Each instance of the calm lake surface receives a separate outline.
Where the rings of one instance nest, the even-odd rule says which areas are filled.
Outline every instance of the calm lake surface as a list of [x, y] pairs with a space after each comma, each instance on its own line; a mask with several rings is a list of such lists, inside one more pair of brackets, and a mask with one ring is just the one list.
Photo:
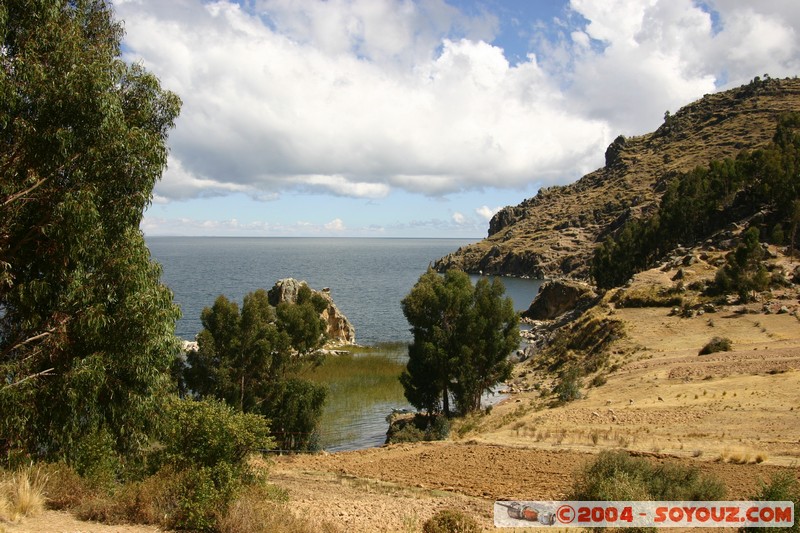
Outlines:
[[[334, 301], [355, 327], [357, 342], [362, 345], [394, 344], [379, 351], [383, 356], [403, 363], [405, 356], [403, 344], [411, 341], [409, 326], [402, 313], [401, 302], [431, 262], [473, 241], [460, 239], [285, 238], [181, 237], [147, 237], [147, 243], [153, 258], [163, 266], [163, 282], [173, 290], [175, 302], [181, 307], [183, 315], [176, 327], [177, 336], [192, 341], [202, 328], [200, 314], [203, 308], [211, 305], [220, 293], [240, 304], [244, 295], [259, 288], [270, 289], [277, 280], [290, 277], [306, 281], [314, 289], [330, 288]], [[352, 449], [383, 444], [386, 427], [385, 417], [392, 407], [407, 407], [399, 384], [380, 398], [369, 394], [362, 404], [350, 398], [337, 404], [337, 384], [330, 383], [331, 392], [322, 429], [322, 445], [329, 450]], [[538, 291], [541, 281], [504, 278], [507, 294], [513, 299], [517, 310], [526, 309]]]

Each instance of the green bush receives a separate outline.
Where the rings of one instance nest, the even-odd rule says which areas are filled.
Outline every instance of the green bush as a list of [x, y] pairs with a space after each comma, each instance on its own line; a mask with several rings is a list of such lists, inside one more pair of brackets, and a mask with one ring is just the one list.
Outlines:
[[99, 430], [81, 438], [70, 453], [70, 463], [78, 474], [95, 487], [109, 487], [116, 481], [122, 470], [121, 462], [114, 448], [114, 441], [110, 433], [104, 430]]
[[387, 443], [417, 442], [424, 441], [443, 440], [449, 437], [451, 426], [450, 420], [446, 416], [442, 415], [431, 416], [418, 414], [411, 418], [401, 418], [390, 423], [390, 427], [387, 433]]
[[729, 338], [719, 337], [713, 337], [707, 344], [703, 346], [699, 352], [699, 355], [705, 355], [718, 352], [725, 351], [730, 351], [732, 348], [732, 342]]
[[241, 480], [237, 479], [227, 464], [219, 463], [215, 468], [201, 467], [190, 468], [184, 471], [177, 496], [177, 513], [173, 520], [174, 526], [184, 529], [203, 531], [214, 531], [217, 522], [242, 487]]
[[[749, 497], [754, 501], [790, 501], [794, 502], [794, 524], [789, 528], [771, 528], [769, 532], [800, 532], [800, 519], [797, 518], [800, 511], [800, 483], [797, 479], [795, 473], [791, 471], [783, 471], [773, 475], [769, 484], [765, 483], [762, 479], [759, 484], [759, 491]], [[754, 528], [743, 528], [742, 531], [754, 533], [759, 533], [764, 528]]]
[[425, 433], [426, 439], [424, 440], [443, 440], [449, 437], [451, 426], [450, 420], [446, 416], [440, 415], [435, 417], [430, 423]]
[[770, 239], [771, 243], [779, 246], [784, 244], [785, 238], [785, 234], [782, 225], [778, 222], [773, 228], [770, 235]]
[[208, 399], [200, 401], [175, 399], [170, 405], [168, 411], [169, 424], [163, 438], [164, 447], [160, 459], [167, 469], [173, 468], [176, 472], [165, 485], [172, 483], [176, 493], [175, 515], [169, 520], [171, 527], [205, 531], [213, 530], [217, 522], [244, 486], [257, 481], [255, 473], [247, 464], [246, 459], [251, 453], [268, 450], [274, 446], [267, 421], [262, 416], [240, 412], [221, 401]]
[[394, 433], [389, 440], [392, 443], [398, 443], [419, 442], [425, 440], [425, 432], [417, 427], [413, 424], [407, 424], [399, 430]]
[[481, 530], [476, 521], [471, 517], [458, 510], [447, 509], [438, 512], [424, 523], [423, 528], [423, 533], [476, 533]]
[[[664, 500], [687, 501], [691, 500], [708, 501], [725, 499], [725, 486], [718, 480], [710, 476], [703, 476], [697, 468], [683, 466], [675, 464], [653, 464], [643, 458], [635, 458], [622, 451], [606, 451], [601, 453], [595, 461], [586, 467], [582, 473], [575, 481], [571, 493], [564, 499], [580, 501], [651, 501]], [[653, 532], [656, 528], [632, 528], [625, 531], [642, 531]]]
[[623, 451], [606, 451], [601, 453], [595, 461], [587, 466], [575, 482], [571, 494], [567, 499], [592, 501], [635, 500], [721, 500], [725, 494], [724, 485], [715, 478], [702, 475], [699, 469], [670, 463], [664, 464], [654, 464], [642, 458], [636, 458]]
[[581, 389], [583, 384], [581, 378], [581, 373], [579, 369], [575, 367], [571, 367], [563, 372], [553, 389], [553, 393], [556, 395], [557, 399], [560, 403], [565, 403], [582, 398]]
[[735, 250], [727, 255], [726, 262], [717, 272], [715, 276], [715, 287], [717, 291], [723, 293], [736, 292], [742, 302], [752, 301], [752, 292], [762, 291], [768, 288], [770, 283], [770, 276], [763, 263], [764, 252], [759, 240], [759, 230], [755, 227], [751, 227], [744, 233], [742, 241]]
[[607, 382], [607, 376], [602, 374], [598, 374], [594, 376], [590, 382], [591, 387], [599, 387], [605, 385]]
[[229, 508], [246, 489], [263, 485], [262, 476], [248, 465], [248, 455], [274, 447], [268, 423], [261, 415], [242, 413], [220, 401], [214, 400], [197, 401], [174, 398], [167, 405], [160, 440], [149, 457], [151, 475], [139, 481], [128, 480], [124, 485], [112, 477], [116, 467], [107, 437], [102, 434], [92, 435], [82, 440], [74, 453], [73, 463], [84, 470], [85, 477], [81, 477], [68, 465], [48, 465], [46, 472], [51, 481], [47, 489], [47, 497], [58, 508], [70, 508], [81, 518], [112, 523], [130, 522], [155, 524], [170, 529], [187, 529], [197, 531], [217, 531], [222, 518], [227, 516]]
[[244, 468], [246, 457], [253, 452], [266, 451], [274, 446], [268, 423], [262, 416], [239, 412], [221, 401], [210, 399], [200, 401], [175, 399], [168, 407], [168, 416], [170, 421], [163, 437], [164, 450], [167, 462], [173, 463], [180, 467], [204, 467], [213, 468], [222, 462], [237, 469]]

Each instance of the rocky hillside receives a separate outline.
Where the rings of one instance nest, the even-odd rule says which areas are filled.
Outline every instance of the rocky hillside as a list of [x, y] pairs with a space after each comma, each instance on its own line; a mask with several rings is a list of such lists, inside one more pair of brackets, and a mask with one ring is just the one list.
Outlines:
[[469, 272], [539, 278], [560, 277], [587, 279], [590, 261], [595, 245], [624, 224], [631, 217], [639, 217], [655, 208], [668, 180], [677, 174], [766, 144], [772, 139], [778, 117], [787, 112], [800, 111], [800, 79], [756, 79], [750, 84], [728, 91], [706, 96], [665, 118], [665, 122], [653, 133], [631, 138], [618, 137], [605, 152], [606, 165], [572, 184], [541, 189], [536, 196], [497, 213], [490, 222], [489, 236], [482, 241], [462, 248], [438, 260], [434, 267], [441, 271], [455, 267]]

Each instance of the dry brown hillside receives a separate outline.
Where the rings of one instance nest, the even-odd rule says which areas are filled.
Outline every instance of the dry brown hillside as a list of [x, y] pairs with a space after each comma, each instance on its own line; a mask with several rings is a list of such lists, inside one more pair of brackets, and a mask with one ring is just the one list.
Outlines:
[[669, 117], [657, 131], [638, 137], [618, 137], [606, 152], [606, 165], [567, 186], [546, 188], [517, 206], [504, 208], [491, 220], [488, 239], [462, 248], [436, 262], [438, 271], [456, 267], [471, 272], [541, 278], [565, 276], [579, 279], [588, 277], [588, 266], [595, 244], [633, 215], [638, 216], [654, 207], [667, 180], [676, 173], [707, 165], [710, 161], [736, 156], [740, 151], [753, 149], [768, 143], [774, 134], [778, 117], [787, 112], [800, 111], [800, 79], [758, 79], [737, 89], [706, 96]]

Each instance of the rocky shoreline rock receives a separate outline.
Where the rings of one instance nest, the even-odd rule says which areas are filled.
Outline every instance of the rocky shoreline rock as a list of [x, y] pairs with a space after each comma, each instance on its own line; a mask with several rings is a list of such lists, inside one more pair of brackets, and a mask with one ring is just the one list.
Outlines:
[[596, 301], [597, 295], [591, 286], [586, 283], [570, 280], [551, 280], [544, 283], [540, 286], [538, 295], [534, 299], [528, 309], [522, 313], [522, 317], [538, 321], [555, 319], [567, 312], [580, 308], [587, 308]]
[[328, 346], [354, 345], [356, 340], [354, 327], [347, 318], [338, 308], [332, 299], [330, 288], [324, 288], [320, 291], [311, 289], [305, 281], [300, 281], [293, 278], [286, 278], [278, 281], [268, 293], [270, 305], [276, 306], [283, 302], [295, 303], [301, 287], [306, 286], [315, 294], [319, 295], [329, 303], [320, 315], [327, 325], [326, 332], [328, 339]]

